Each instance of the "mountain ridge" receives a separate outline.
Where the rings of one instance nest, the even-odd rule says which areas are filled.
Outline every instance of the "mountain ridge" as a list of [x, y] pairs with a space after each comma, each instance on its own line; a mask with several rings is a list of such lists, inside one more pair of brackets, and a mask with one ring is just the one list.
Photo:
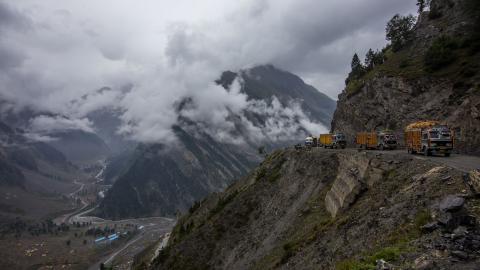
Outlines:
[[[199, 201], [212, 192], [220, 192], [236, 179], [244, 175], [260, 161], [261, 156], [257, 153], [260, 146], [265, 146], [267, 150], [288, 145], [291, 141], [283, 141], [265, 136], [265, 141], [259, 143], [250, 138], [249, 129], [244, 124], [242, 117], [232, 114], [228, 118], [236, 128], [228, 134], [233, 138], [240, 138], [244, 143], [237, 143], [220, 141], [202, 123], [198, 123], [182, 115], [182, 111], [195, 106], [193, 98], [186, 98], [177, 104], [178, 124], [172, 127], [178, 142], [173, 145], [145, 144], [138, 147], [136, 157], [130, 160], [130, 166], [116, 181], [97, 211], [100, 216], [112, 218], [122, 218], [135, 216], [162, 215], [172, 216], [178, 211], [186, 211], [195, 201]], [[269, 107], [276, 97], [275, 90], [280, 94], [278, 98], [285, 107], [289, 101], [303, 102], [304, 105], [311, 95], [317, 95], [315, 100], [324, 100], [328, 106], [321, 118], [312, 118], [311, 121], [328, 123], [328, 117], [333, 101], [312, 87], [305, 84], [299, 77], [289, 73], [288, 78], [272, 83], [274, 77], [282, 78], [286, 72], [270, 66], [262, 66], [246, 71], [240, 71], [241, 75], [232, 76], [233, 72], [225, 72], [216, 83], [224, 87], [227, 92], [237, 76], [241, 76], [241, 92], [251, 98], [265, 103]], [[247, 112], [244, 117], [260, 130], [264, 129], [271, 117], [260, 112]], [[299, 129], [294, 131], [299, 136], [307, 136], [306, 128], [298, 124]], [[311, 104], [306, 107], [309, 116], [322, 109], [315, 109]], [[287, 90], [294, 86], [298, 91], [288, 99]], [[305, 88], [308, 95], [301, 100], [298, 92]], [[271, 78], [264, 81], [257, 76], [267, 76]], [[268, 91], [264, 89], [263, 85], [268, 85]], [[157, 172], [147, 175], [146, 171]], [[317, 104], [318, 108], [322, 108], [322, 104]]]

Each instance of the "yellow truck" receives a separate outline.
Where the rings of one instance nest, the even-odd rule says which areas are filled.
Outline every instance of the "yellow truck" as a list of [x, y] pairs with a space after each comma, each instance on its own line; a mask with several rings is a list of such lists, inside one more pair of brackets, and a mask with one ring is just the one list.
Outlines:
[[340, 148], [344, 149], [346, 146], [346, 142], [345, 135], [341, 133], [338, 133], [334, 134], [320, 134], [319, 139], [319, 147], [323, 146], [325, 148]]
[[377, 136], [376, 132], [361, 132], [356, 134], [356, 143], [359, 148], [371, 149], [377, 147]]
[[356, 143], [359, 148], [384, 150], [387, 149], [392, 150], [396, 149], [398, 145], [397, 142], [397, 138], [395, 134], [390, 131], [386, 130], [379, 132], [363, 132], [357, 133], [356, 139]]
[[438, 121], [419, 121], [408, 125], [405, 130], [405, 143], [408, 153], [412, 154], [419, 153], [423, 154], [427, 156], [437, 154], [442, 154], [448, 158], [453, 150], [454, 144], [453, 132], [445, 125], [440, 124]]

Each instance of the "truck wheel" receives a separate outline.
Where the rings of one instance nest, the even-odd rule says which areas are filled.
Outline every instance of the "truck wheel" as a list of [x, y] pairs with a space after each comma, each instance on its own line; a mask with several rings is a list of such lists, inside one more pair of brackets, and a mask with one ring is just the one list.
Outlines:
[[449, 153], [445, 153], [444, 156], [446, 157], [450, 157], [451, 154]]

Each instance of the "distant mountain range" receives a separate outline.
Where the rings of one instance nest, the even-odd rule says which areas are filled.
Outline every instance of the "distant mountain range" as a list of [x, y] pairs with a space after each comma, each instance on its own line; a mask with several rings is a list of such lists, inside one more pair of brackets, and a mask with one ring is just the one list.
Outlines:
[[[247, 130], [237, 114], [230, 117], [236, 128], [231, 135], [243, 138], [245, 143], [240, 145], [218, 141], [205, 127], [185, 117], [179, 116], [178, 123], [172, 128], [179, 142], [175, 146], [156, 144], [140, 144], [132, 155], [115, 160], [115, 165], [128, 166], [109, 191], [98, 209], [97, 215], [109, 218], [121, 218], [157, 215], [173, 215], [178, 211], [184, 211], [196, 201], [200, 200], [210, 193], [221, 191], [236, 179], [244, 175], [260, 161], [261, 157], [257, 152], [257, 148], [261, 145], [271, 148], [280, 147], [290, 144], [292, 140], [302, 139], [308, 132], [308, 128], [298, 123], [297, 137], [281, 139], [267, 136], [264, 141], [259, 143], [249, 139]], [[331, 120], [335, 107], [335, 101], [304, 82], [297, 75], [275, 68], [271, 64], [237, 72], [225, 71], [216, 83], [223, 86], [227, 92], [236, 78], [241, 81], [241, 91], [252, 101], [264, 101], [268, 107], [277, 99], [283, 107], [288, 108], [294, 102], [299, 103], [303, 114], [311, 121], [327, 127]], [[269, 122], [282, 120], [256, 110], [247, 111], [243, 114], [258, 130], [266, 130]], [[179, 111], [194, 101], [186, 97], [178, 106]]]
[[46, 143], [33, 141], [26, 137], [22, 130], [15, 129], [0, 121], [0, 223], [7, 222], [19, 216], [29, 218], [44, 218], [47, 214], [64, 210], [71, 206], [62, 198], [62, 194], [67, 194], [78, 188], [74, 183], [74, 178], [80, 173], [76, 167], [68, 161], [66, 157], [58, 150]]

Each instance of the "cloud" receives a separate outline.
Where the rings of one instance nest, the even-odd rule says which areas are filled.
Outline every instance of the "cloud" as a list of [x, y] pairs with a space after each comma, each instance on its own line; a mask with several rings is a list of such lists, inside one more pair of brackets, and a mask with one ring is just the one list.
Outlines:
[[40, 134], [45, 133], [58, 132], [70, 130], [79, 130], [94, 133], [93, 124], [88, 118], [75, 119], [71, 119], [61, 116], [52, 116], [40, 115], [30, 120], [29, 128], [33, 133]]
[[[19, 107], [29, 107], [41, 112], [65, 116], [65, 118], [41, 118], [32, 120], [32, 129], [40, 128], [40, 121], [48, 127], [57, 128], [52, 121], [59, 121], [63, 127], [77, 126], [86, 130], [93, 129], [87, 118], [88, 113], [98, 109], [112, 107], [121, 111], [122, 126], [118, 132], [139, 141], [154, 142], [167, 142], [173, 138], [171, 127], [179, 121], [175, 105], [189, 96], [195, 100], [196, 108], [189, 116], [210, 126], [219, 133], [218, 137], [228, 136], [236, 121], [242, 121], [250, 133], [281, 138], [298, 129], [296, 122], [316, 133], [323, 128], [309, 121], [294, 102], [284, 109], [274, 102], [269, 104], [247, 102], [246, 97], [237, 92], [227, 92], [212, 83], [225, 70], [238, 70], [260, 64], [271, 63], [300, 76], [333, 98], [342, 90], [352, 54], [356, 52], [363, 54], [370, 48], [379, 48], [385, 45], [384, 25], [396, 13], [415, 12], [415, 0], [380, 0], [319, 1], [311, 0], [250, 0], [236, 1], [208, 0], [202, 1], [182, 0], [171, 2], [147, 0], [140, 5], [134, 0], [77, 1], [31, 0], [8, 2], [0, 0], [0, 96]], [[257, 110], [272, 116], [260, 133], [243, 114], [245, 110]], [[231, 120], [232, 114], [238, 114], [241, 119]], [[97, 92], [106, 85], [108, 90]]]
[[16, 30], [24, 30], [28, 28], [29, 28], [31, 23], [29, 19], [21, 14], [21, 12], [2, 2], [0, 2], [0, 31], [4, 30], [6, 28], [12, 28]]

